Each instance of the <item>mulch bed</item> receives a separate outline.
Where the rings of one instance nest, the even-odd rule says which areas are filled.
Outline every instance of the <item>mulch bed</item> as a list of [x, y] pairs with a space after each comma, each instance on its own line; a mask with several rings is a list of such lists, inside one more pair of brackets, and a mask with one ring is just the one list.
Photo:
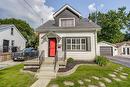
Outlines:
[[95, 64], [95, 62], [82, 61], [75, 61], [72, 63], [68, 63], [66, 64], [66, 68], [61, 68], [57, 71], [60, 72], [66, 72], [72, 69], [75, 65], [80, 64]]

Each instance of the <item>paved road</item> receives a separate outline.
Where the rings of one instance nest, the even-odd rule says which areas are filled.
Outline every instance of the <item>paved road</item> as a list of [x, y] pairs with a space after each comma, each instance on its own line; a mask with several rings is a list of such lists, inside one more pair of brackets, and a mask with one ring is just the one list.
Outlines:
[[121, 56], [108, 56], [109, 59], [116, 63], [118, 63], [124, 65], [128, 67], [130, 67], [130, 58]]

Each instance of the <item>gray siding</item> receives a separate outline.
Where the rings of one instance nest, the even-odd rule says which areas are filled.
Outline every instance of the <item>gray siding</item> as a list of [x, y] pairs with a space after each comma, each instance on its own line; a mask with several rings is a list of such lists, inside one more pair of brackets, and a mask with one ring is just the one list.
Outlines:
[[68, 9], [63, 10], [59, 15], [58, 15], [54, 18], [55, 20], [55, 25], [59, 26], [59, 18], [73, 18], [71, 17], [75, 18], [75, 24], [77, 25], [79, 23], [80, 19], [79, 17]]

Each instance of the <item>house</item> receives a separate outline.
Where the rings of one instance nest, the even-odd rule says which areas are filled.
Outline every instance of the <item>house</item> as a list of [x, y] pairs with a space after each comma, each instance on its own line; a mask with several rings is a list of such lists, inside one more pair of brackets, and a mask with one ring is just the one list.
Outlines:
[[126, 41], [126, 42], [117, 43], [116, 46], [118, 50], [118, 55], [125, 56], [130, 56], [130, 41]]
[[82, 60], [91, 61], [95, 60], [96, 53], [97, 47], [97, 31], [98, 31], [102, 28], [96, 24], [90, 21], [85, 18], [82, 17], [80, 13], [69, 5], [64, 5], [63, 7], [58, 10], [58, 11], [53, 14], [54, 20], [50, 20], [45, 23], [37, 28], [36, 30], [39, 34], [39, 50], [40, 52], [44, 50], [45, 54], [45, 58], [47, 59], [48, 58], [54, 59], [55, 56], [58, 55], [59, 60], [61, 59], [65, 60], [66, 58], [70, 58], [70, 57], [76, 60]]
[[98, 43], [97, 50], [98, 48], [97, 53], [98, 55], [107, 56], [114, 56], [118, 54], [118, 48], [117, 50], [116, 45], [105, 41], [102, 41]]
[[16, 25], [10, 24], [3, 24], [5, 25], [0, 25], [0, 52], [10, 52], [24, 49], [26, 45], [26, 39], [24, 37], [15, 26]]

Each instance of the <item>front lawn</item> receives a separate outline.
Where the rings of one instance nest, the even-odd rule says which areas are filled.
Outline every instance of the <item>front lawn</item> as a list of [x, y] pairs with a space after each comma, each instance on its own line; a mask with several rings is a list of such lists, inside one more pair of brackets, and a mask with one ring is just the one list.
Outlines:
[[30, 87], [31, 84], [36, 80], [33, 75], [32, 75], [28, 73], [24, 74], [26, 73], [19, 72], [21, 71], [19, 70], [23, 68], [23, 65], [21, 64], [19, 65], [17, 65], [6, 69], [0, 70], [0, 87]]
[[[70, 86], [66, 86], [64, 83], [65, 81], [69, 81], [73, 83], [74, 83], [74, 85], [70, 87], [79, 87], [83, 86], [84, 87], [88, 87], [88, 85], [95, 85], [99, 87], [99, 82], [103, 82], [107, 87], [130, 87], [130, 75], [126, 76], [128, 78], [124, 79], [119, 76], [123, 73], [125, 73], [130, 74], [130, 68], [125, 67], [121, 65], [112, 63], [109, 63], [107, 66], [101, 67], [97, 65], [84, 65], [79, 67], [76, 71], [76, 72], [68, 76], [62, 77], [57, 77], [57, 78], [52, 80], [49, 84], [48, 87], [49, 87], [54, 84], [57, 85], [59, 85], [59, 87], [68, 87]], [[109, 74], [113, 74], [117, 68], [118, 69], [120, 68], [118, 67], [123, 67], [123, 69], [121, 71], [117, 72], [116, 77], [117, 78], [121, 79], [121, 81], [117, 81], [113, 79], [114, 78], [108, 75]], [[101, 79], [102, 78], [105, 77], [111, 80], [113, 82], [109, 83], [107, 82], [102, 79]], [[101, 78], [99, 79], [100, 80], [93, 79], [92, 76], [94, 76]], [[90, 82], [86, 82], [85, 79], [88, 79], [92, 81]], [[80, 83], [78, 83], [79, 80], [83, 82], [82, 86]]]

